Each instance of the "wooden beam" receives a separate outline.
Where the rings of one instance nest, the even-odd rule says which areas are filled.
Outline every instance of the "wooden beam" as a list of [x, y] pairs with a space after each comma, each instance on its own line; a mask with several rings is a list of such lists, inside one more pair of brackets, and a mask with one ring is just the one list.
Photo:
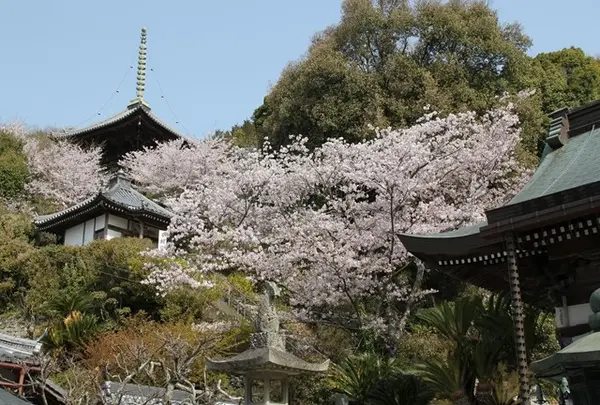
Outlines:
[[18, 388], [18, 394], [21, 395], [23, 394], [23, 386], [26, 372], [25, 368], [21, 368], [19, 375]]
[[19, 364], [4, 362], [0, 362], [0, 368], [16, 369], [18, 370], [22, 369], [26, 369], [30, 371], [39, 371], [42, 369], [41, 368], [37, 366], [33, 366], [25, 364]]

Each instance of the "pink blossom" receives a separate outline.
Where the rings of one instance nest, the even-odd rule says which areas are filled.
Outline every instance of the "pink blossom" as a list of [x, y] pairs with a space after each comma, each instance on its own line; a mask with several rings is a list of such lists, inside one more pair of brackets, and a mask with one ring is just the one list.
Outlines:
[[78, 145], [65, 141], [52, 141], [48, 140], [42, 141], [38, 138], [30, 135], [26, 139], [24, 150], [27, 156], [32, 181], [26, 186], [31, 193], [38, 194], [54, 200], [65, 207], [78, 203], [100, 191], [107, 181], [107, 177], [100, 164], [102, 153], [100, 148], [83, 149]]
[[[169, 202], [175, 214], [168, 231], [168, 245], [151, 255], [185, 260], [186, 268], [156, 268], [148, 281], [164, 292], [173, 287], [173, 281], [191, 277], [197, 284], [212, 272], [235, 269], [244, 271], [258, 279], [275, 280], [288, 290], [292, 304], [301, 316], [336, 322], [348, 327], [376, 329], [397, 337], [400, 332], [396, 326], [406, 313], [407, 305], [429, 293], [411, 284], [408, 270], [413, 260], [398, 239], [398, 234], [439, 232], [483, 220], [485, 209], [498, 206], [517, 191], [526, 175], [515, 159], [514, 149], [519, 139], [519, 122], [511, 104], [479, 116], [469, 112], [440, 117], [430, 111], [414, 126], [402, 130], [376, 129], [375, 139], [357, 144], [349, 144], [339, 139], [332, 139], [315, 151], [307, 150], [305, 137], [294, 136], [290, 145], [278, 151], [272, 151], [268, 145], [258, 151], [201, 143], [177, 160], [170, 144], [129, 157], [128, 166], [138, 179], [144, 178], [143, 168], [153, 167], [152, 162], [168, 162], [177, 177], [185, 167], [198, 168], [185, 176], [183, 192]], [[157, 189], [169, 190], [177, 185], [154, 175], [143, 180]]]

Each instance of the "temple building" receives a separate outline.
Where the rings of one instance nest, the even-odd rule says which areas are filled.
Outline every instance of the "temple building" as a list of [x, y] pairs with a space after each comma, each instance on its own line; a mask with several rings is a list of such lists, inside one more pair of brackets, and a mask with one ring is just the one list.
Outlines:
[[57, 213], [37, 217], [34, 222], [38, 230], [58, 235], [58, 241], [66, 245], [85, 245], [96, 239], [109, 239], [126, 236], [133, 237], [149, 238], [157, 245], [161, 239], [161, 232], [166, 229], [172, 216], [170, 211], [138, 192], [130, 179], [126, 177], [120, 169], [118, 162], [127, 153], [154, 146], [158, 143], [185, 138], [154, 115], [144, 97], [146, 72], [147, 40], [147, 30], [142, 27], [138, 58], [136, 96], [129, 104], [126, 109], [105, 120], [87, 127], [60, 134], [53, 134], [54, 139], [64, 139], [77, 143], [83, 147], [102, 146], [103, 154], [101, 162], [108, 172], [116, 174], [106, 190], [99, 190], [96, 195]]
[[251, 337], [251, 344], [249, 349], [231, 358], [216, 360], [206, 359], [206, 366], [207, 370], [243, 376], [245, 392], [243, 404], [249, 405], [288, 404], [291, 396], [289, 385], [289, 379], [293, 376], [323, 373], [328, 370], [329, 360], [319, 363], [310, 363], [299, 358], [286, 350], [285, 336], [280, 332], [279, 320], [275, 305], [275, 299], [279, 294], [279, 289], [273, 282], [267, 282], [264, 295], [259, 306], [255, 326], [255, 331]]
[[146, 44], [146, 29], [142, 27], [141, 40], [138, 58], [136, 96], [129, 104], [126, 109], [100, 122], [95, 123], [87, 127], [73, 130], [65, 133], [52, 135], [56, 139], [65, 139], [76, 143], [84, 147], [103, 146], [103, 153], [102, 164], [109, 169], [117, 169], [119, 160], [129, 152], [140, 150], [146, 147], [152, 147], [158, 143], [184, 138], [181, 134], [162, 121], [152, 113], [149, 105], [144, 99], [147, 51]]
[[427, 235], [400, 235], [401, 241], [410, 252], [430, 266], [447, 274], [493, 291], [510, 291], [513, 304], [515, 333], [517, 338], [519, 371], [521, 384], [521, 398], [527, 399], [528, 379], [523, 327], [522, 300], [555, 309], [557, 329], [563, 348], [591, 330], [587, 319], [592, 312], [588, 302], [589, 297], [600, 285], [600, 128], [600, 100], [578, 108], [557, 110], [552, 114], [544, 152], [539, 166], [525, 187], [505, 205], [486, 212], [487, 222], [444, 233]]
[[59, 243], [78, 246], [85, 245], [97, 239], [110, 239], [120, 237], [137, 237], [150, 239], [158, 246], [162, 231], [166, 230], [173, 214], [168, 210], [137, 191], [128, 177], [121, 170], [110, 182], [107, 189], [73, 206], [54, 214], [39, 216], [35, 218], [34, 222], [38, 230], [57, 235]]

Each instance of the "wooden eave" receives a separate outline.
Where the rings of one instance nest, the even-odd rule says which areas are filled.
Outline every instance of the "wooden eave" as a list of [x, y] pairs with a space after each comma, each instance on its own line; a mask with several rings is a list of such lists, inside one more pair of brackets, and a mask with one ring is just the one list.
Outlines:
[[36, 223], [38, 230], [53, 233], [57, 233], [88, 219], [107, 212], [129, 218], [143, 218], [145, 223], [150, 223], [166, 229], [170, 221], [170, 218], [163, 217], [153, 212], [146, 210], [131, 210], [130, 208], [112, 201], [101, 195], [99, 195], [90, 202], [72, 211], [53, 219], [43, 223]]
[[[520, 232], [542, 227], [547, 227], [563, 221], [600, 212], [600, 181], [589, 184], [518, 204], [520, 207], [506, 206], [493, 210], [487, 211], [488, 225], [483, 226], [480, 230], [482, 238], [489, 238], [498, 237], [507, 232]], [[520, 212], [524, 214], [514, 216], [507, 214], [509, 210], [513, 212]]]

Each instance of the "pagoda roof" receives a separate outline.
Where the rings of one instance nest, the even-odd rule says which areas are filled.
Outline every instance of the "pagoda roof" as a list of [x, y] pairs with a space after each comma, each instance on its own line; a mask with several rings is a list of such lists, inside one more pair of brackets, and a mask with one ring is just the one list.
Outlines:
[[15, 337], [7, 334], [0, 333], [0, 362], [13, 363], [30, 362], [41, 352], [42, 346], [41, 342], [34, 340]]
[[44, 230], [55, 227], [65, 222], [70, 221], [82, 215], [86, 214], [99, 208], [104, 208], [111, 211], [124, 213], [137, 216], [145, 217], [152, 220], [160, 222], [168, 223], [172, 217], [173, 213], [145, 196], [132, 187], [131, 181], [120, 172], [111, 181], [107, 190], [102, 191], [91, 197], [77, 204], [66, 209], [53, 214], [39, 216], [35, 218], [34, 223], [39, 229]]
[[290, 375], [309, 374], [323, 372], [327, 371], [329, 364], [329, 359], [321, 363], [310, 363], [303, 360], [290, 353], [271, 347], [264, 347], [249, 350], [230, 358], [219, 360], [215, 360], [207, 359], [206, 364], [208, 370], [215, 371], [225, 372], [233, 374], [245, 374], [250, 372], [271, 371], [278, 371], [282, 373]]
[[54, 139], [74, 138], [88, 136], [129, 120], [134, 120], [142, 115], [155, 124], [175, 139], [180, 138], [186, 138], [176, 130], [167, 124], [152, 113], [150, 107], [142, 100], [139, 102], [131, 104], [127, 109], [119, 112], [106, 119], [82, 128], [75, 129], [62, 133], [53, 134]]

